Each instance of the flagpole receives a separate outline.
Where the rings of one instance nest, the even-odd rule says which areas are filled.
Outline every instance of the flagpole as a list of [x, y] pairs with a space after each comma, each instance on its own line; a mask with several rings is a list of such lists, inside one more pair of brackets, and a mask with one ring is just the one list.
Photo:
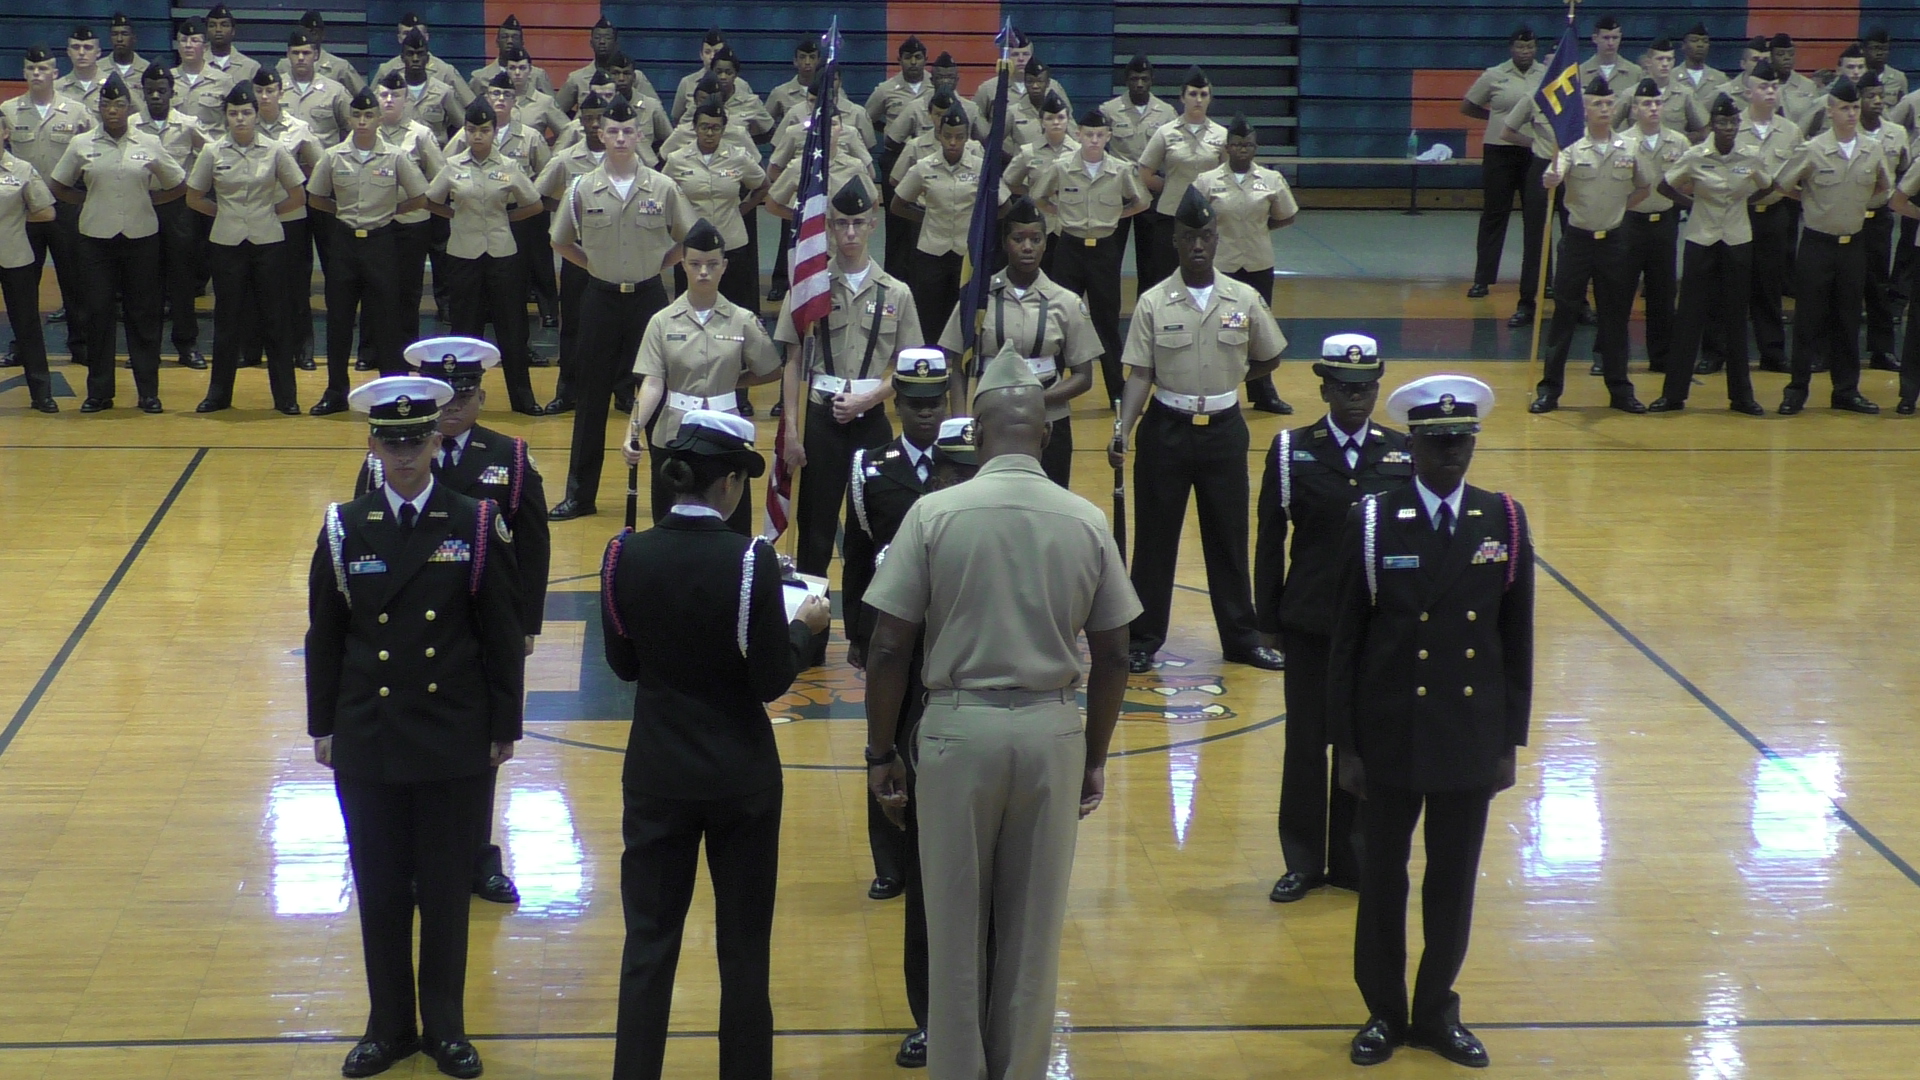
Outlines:
[[[1536, 283], [1533, 308], [1532, 338], [1529, 355], [1529, 364], [1539, 360], [1544, 310], [1545, 292], [1548, 286], [1553, 246], [1555, 208], [1559, 186], [1548, 188], [1548, 195], [1541, 247], [1540, 271]], [[1574, 25], [1578, 0], [1568, 0], [1567, 22], [1570, 27]], [[1560, 150], [1556, 132], [1554, 160], [1549, 167], [1557, 167]], [[1563, 301], [1556, 296], [1556, 306]]]

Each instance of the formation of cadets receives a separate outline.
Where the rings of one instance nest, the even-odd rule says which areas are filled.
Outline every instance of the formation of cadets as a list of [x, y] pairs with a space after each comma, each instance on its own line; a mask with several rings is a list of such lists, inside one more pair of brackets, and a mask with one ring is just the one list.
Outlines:
[[[1832, 409], [1867, 414], [1880, 412], [1859, 390], [1863, 321], [1866, 367], [1900, 373], [1897, 413], [1911, 416], [1920, 400], [1920, 342], [1910, 332], [1896, 355], [1896, 325], [1918, 291], [1911, 284], [1920, 183], [1914, 140], [1920, 93], [1909, 93], [1907, 75], [1888, 64], [1891, 42], [1886, 29], [1871, 29], [1841, 53], [1836, 68], [1807, 75], [1796, 69], [1796, 43], [1788, 33], [1752, 38], [1735, 73], [1706, 66], [1711, 39], [1703, 22], [1675, 38], [1655, 37], [1636, 62], [1622, 56], [1623, 27], [1607, 15], [1592, 23], [1594, 54], [1579, 66], [1586, 111], [1584, 137], [1562, 149], [1532, 102], [1544, 74], [1534, 33], [1524, 25], [1509, 35], [1510, 60], [1487, 69], [1467, 92], [1460, 111], [1486, 123], [1483, 210], [1471, 298], [1490, 295], [1516, 195], [1525, 221], [1520, 299], [1509, 326], [1533, 323], [1549, 190], [1559, 189], [1560, 238], [1545, 295], [1555, 301], [1543, 376], [1529, 410], [1546, 414], [1559, 406], [1573, 331], [1581, 322], [1597, 326], [1591, 374], [1603, 377], [1610, 406], [1631, 413], [1684, 410], [1696, 375], [1726, 374], [1729, 408], [1744, 415], [1764, 415], [1751, 383], [1747, 334], [1750, 325], [1760, 369], [1791, 374], [1777, 413], [1792, 416], [1806, 408], [1816, 372], [1828, 374]], [[1648, 368], [1663, 379], [1660, 395], [1643, 404], [1627, 374], [1628, 322], [1636, 295], [1645, 303]], [[1782, 309], [1783, 295], [1795, 298], [1791, 342]]]

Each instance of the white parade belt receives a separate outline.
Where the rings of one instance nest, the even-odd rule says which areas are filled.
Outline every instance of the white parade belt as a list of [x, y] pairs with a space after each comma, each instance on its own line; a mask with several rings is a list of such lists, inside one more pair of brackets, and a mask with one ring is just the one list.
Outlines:
[[725, 412], [734, 412], [737, 407], [737, 394], [733, 392], [706, 398], [677, 392], [669, 391], [666, 396], [668, 405], [683, 412], [698, 410], [707, 410]]
[[1171, 409], [1191, 415], [1206, 415], [1221, 412], [1238, 404], [1237, 390], [1214, 395], [1198, 395], [1180, 394], [1156, 387], [1152, 390], [1154, 399]]
[[1059, 371], [1056, 359], [1052, 357], [1033, 357], [1026, 360], [1033, 374], [1037, 377], [1044, 380], [1053, 377]]
[[829, 396], [845, 393], [854, 394], [866, 394], [879, 389], [884, 384], [880, 379], [855, 379], [849, 380], [830, 375], [816, 374], [810, 379], [810, 385], [813, 390]]

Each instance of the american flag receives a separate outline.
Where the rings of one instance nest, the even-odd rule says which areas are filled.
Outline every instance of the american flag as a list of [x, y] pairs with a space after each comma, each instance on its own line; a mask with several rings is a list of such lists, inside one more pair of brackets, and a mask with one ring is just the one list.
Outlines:
[[[837, 50], [841, 40], [836, 17], [822, 40], [827, 55], [817, 95], [817, 102], [801, 152], [793, 247], [789, 259], [792, 282], [787, 300], [795, 332], [803, 342], [830, 312], [832, 301], [829, 269], [830, 247], [826, 224], [828, 205], [833, 194], [828, 190], [830, 171], [829, 138], [838, 100]], [[777, 539], [788, 526], [794, 476], [785, 461], [787, 424], [777, 427], [774, 464], [765, 509], [767, 540]]]

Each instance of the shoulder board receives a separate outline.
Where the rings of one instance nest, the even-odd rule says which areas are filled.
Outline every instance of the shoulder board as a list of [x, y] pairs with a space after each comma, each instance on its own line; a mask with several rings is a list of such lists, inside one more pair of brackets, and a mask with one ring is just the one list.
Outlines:
[[324, 526], [337, 588], [351, 608], [351, 595], [347, 585], [347, 575], [344, 557], [345, 530], [340, 511], [340, 503], [330, 503], [324, 515]]
[[623, 549], [624, 541], [630, 533], [623, 531], [610, 538], [603, 560], [601, 572], [601, 596], [604, 610], [617, 633], [623, 637], [628, 635], [620, 616], [614, 595], [614, 580]]

